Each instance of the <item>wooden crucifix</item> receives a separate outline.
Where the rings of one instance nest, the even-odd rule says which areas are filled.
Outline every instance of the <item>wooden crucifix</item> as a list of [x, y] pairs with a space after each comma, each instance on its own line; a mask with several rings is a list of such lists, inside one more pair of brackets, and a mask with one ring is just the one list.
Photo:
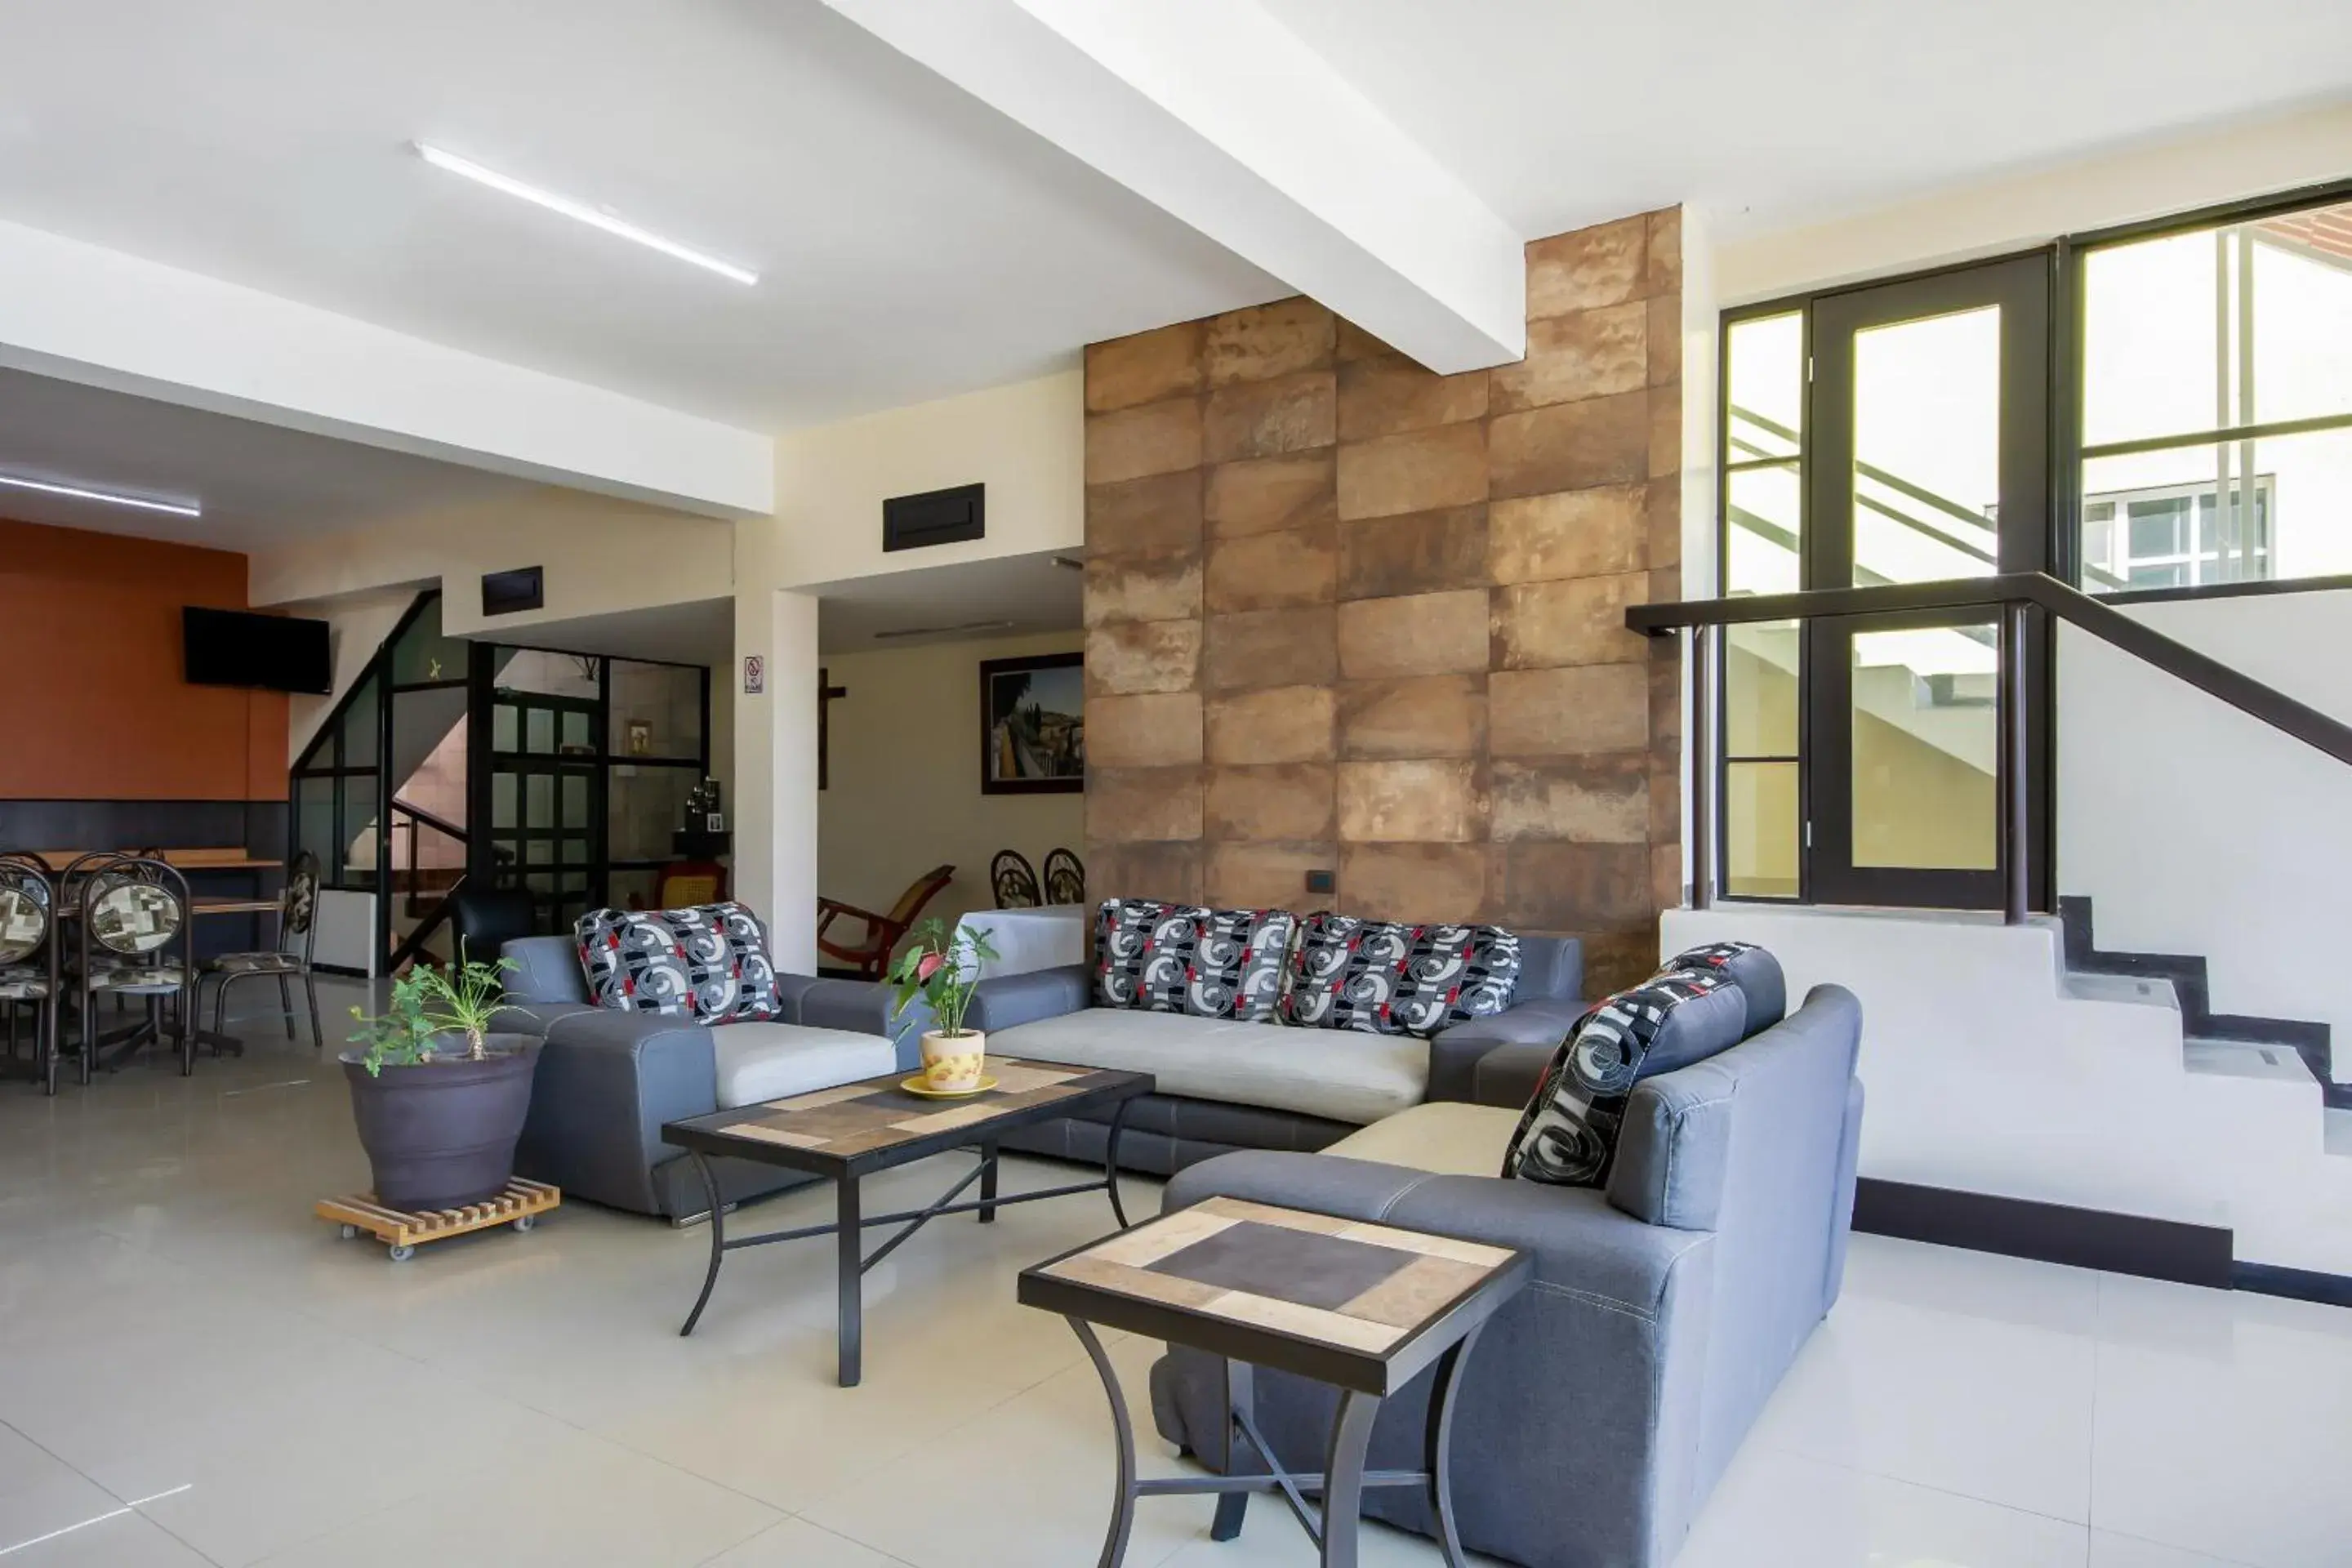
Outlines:
[[821, 791], [829, 787], [829, 707], [833, 700], [849, 695], [847, 688], [830, 685], [829, 668], [821, 667], [819, 683], [819, 724], [818, 736], [819, 787]]

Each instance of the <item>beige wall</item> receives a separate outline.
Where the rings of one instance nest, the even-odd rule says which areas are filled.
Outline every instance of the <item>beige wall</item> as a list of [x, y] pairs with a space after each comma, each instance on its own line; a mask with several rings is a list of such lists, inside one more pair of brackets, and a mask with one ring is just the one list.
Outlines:
[[822, 661], [833, 683], [849, 691], [830, 705], [830, 786], [819, 795], [818, 885], [824, 896], [884, 911], [914, 879], [940, 862], [956, 865], [957, 878], [928, 910], [949, 919], [966, 910], [993, 906], [987, 866], [998, 849], [1017, 849], [1042, 871], [1045, 854], [1057, 846], [1082, 851], [1084, 798], [1079, 795], [984, 795], [979, 785], [979, 664], [985, 659], [1081, 650], [1084, 635], [1071, 632], [831, 656]]

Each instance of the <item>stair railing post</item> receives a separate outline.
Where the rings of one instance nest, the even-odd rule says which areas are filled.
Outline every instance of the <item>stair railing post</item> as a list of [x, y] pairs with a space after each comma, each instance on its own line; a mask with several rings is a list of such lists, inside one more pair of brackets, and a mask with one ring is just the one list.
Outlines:
[[1706, 625], [1684, 629], [1682, 653], [1689, 670], [1693, 705], [1688, 728], [1687, 773], [1690, 799], [1690, 837], [1685, 850], [1689, 875], [1687, 903], [1693, 910], [1711, 908], [1714, 888], [1716, 747], [1713, 731], [1717, 707], [1715, 693], [1717, 668], [1715, 655], [1716, 627]]
[[2012, 601], [2002, 605], [2000, 649], [2000, 758], [2001, 797], [2000, 847], [2005, 894], [2005, 922], [2022, 924], [2029, 913], [2031, 881], [2030, 792], [2027, 764], [2027, 604]]

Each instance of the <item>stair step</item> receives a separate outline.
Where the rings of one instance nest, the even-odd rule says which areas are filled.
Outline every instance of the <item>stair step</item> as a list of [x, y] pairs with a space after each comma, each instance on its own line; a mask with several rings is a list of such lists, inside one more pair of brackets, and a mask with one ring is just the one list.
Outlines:
[[2234, 1077], [2284, 1079], [2316, 1085], [2298, 1053], [2291, 1047], [2278, 1044], [2190, 1037], [2184, 1040], [2184, 1065], [2189, 1072]]
[[2180, 1009], [2176, 987], [2164, 979], [2069, 970], [2063, 975], [2061, 992], [2070, 999], [2156, 1006], [2177, 1012]]

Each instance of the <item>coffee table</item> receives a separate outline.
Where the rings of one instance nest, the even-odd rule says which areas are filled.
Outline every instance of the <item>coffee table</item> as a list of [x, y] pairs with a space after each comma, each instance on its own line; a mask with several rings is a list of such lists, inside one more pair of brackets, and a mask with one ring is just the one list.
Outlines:
[[[1223, 1542], [1239, 1534], [1251, 1492], [1278, 1491], [1320, 1552], [1324, 1568], [1355, 1568], [1361, 1489], [1408, 1485], [1426, 1489], [1447, 1564], [1464, 1563], [1451, 1504], [1448, 1447], [1461, 1367], [1491, 1315], [1527, 1283], [1532, 1262], [1524, 1251], [1217, 1196], [1026, 1269], [1018, 1279], [1019, 1300], [1066, 1316], [1097, 1369], [1114, 1415], [1118, 1489], [1099, 1568], [1119, 1568], [1139, 1497], [1213, 1494], [1219, 1499], [1211, 1535]], [[1224, 1357], [1229, 1410], [1223, 1469], [1235, 1470], [1246, 1443], [1269, 1473], [1138, 1479], [1133, 1429], [1117, 1374], [1092, 1327], [1095, 1322]], [[1321, 1474], [1289, 1472], [1255, 1425], [1252, 1399], [1253, 1368], [1274, 1368], [1335, 1386], [1341, 1394]], [[1433, 1363], [1437, 1368], [1430, 1401], [1423, 1470], [1366, 1471], [1366, 1450], [1381, 1402]]]
[[[1117, 1184], [1118, 1144], [1128, 1105], [1155, 1088], [1152, 1075], [990, 1057], [986, 1070], [998, 1086], [979, 1095], [953, 1100], [925, 1098], [902, 1089], [905, 1071], [664, 1124], [663, 1139], [688, 1152], [708, 1200], [711, 1245], [706, 1280], [679, 1333], [691, 1335], [711, 1295], [728, 1250], [826, 1235], [837, 1240], [837, 1382], [845, 1388], [860, 1383], [862, 1355], [862, 1277], [929, 1221], [942, 1215], [977, 1211], [980, 1224], [991, 1223], [1000, 1206], [1101, 1191], [1108, 1194], [1115, 1220], [1128, 1226]], [[808, 1172], [834, 1182], [837, 1214], [832, 1223], [730, 1239], [710, 1159], [719, 1155]], [[1007, 1195], [998, 1194], [998, 1141], [1007, 1131], [1108, 1105], [1113, 1108], [1102, 1179]], [[927, 1208], [872, 1216], [861, 1215], [860, 1182], [866, 1175], [962, 1147], [978, 1150], [978, 1164]], [[863, 1250], [862, 1229], [888, 1224], [904, 1226], [868, 1255]], [[954, 1201], [977, 1180], [982, 1184], [976, 1201]]]

